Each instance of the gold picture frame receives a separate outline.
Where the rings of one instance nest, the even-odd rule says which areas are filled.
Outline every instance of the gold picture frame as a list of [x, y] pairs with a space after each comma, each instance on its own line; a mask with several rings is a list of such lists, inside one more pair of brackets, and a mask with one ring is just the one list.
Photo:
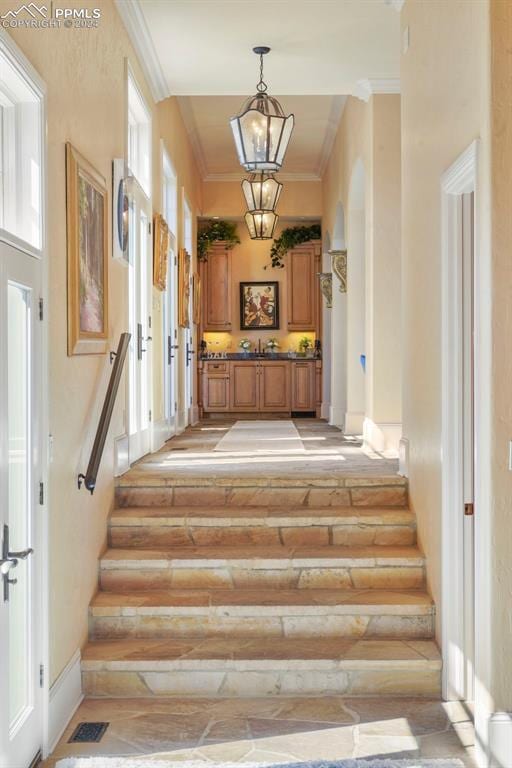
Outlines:
[[180, 327], [185, 328], [189, 328], [190, 322], [190, 299], [191, 265], [191, 258], [185, 248], [180, 248], [178, 258], [178, 322]]
[[161, 214], [155, 214], [153, 224], [153, 283], [154, 287], [161, 291], [166, 291], [168, 254], [170, 241], [170, 235], [168, 226], [165, 220]]
[[199, 273], [195, 272], [193, 275], [193, 322], [195, 325], [199, 325], [201, 317], [201, 279]]
[[109, 346], [108, 285], [108, 194], [105, 178], [67, 141], [66, 146], [67, 289], [68, 355], [89, 354], [105, 354]]

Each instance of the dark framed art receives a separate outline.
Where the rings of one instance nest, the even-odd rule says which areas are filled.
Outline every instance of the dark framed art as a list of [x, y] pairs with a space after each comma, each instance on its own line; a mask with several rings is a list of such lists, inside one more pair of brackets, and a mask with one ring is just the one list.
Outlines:
[[240, 282], [240, 330], [256, 330], [260, 329], [271, 330], [279, 330], [279, 284], [276, 280], [268, 282]]

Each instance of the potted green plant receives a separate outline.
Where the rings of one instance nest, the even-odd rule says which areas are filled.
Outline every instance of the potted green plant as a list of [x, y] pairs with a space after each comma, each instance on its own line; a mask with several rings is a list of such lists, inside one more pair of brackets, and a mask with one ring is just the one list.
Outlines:
[[251, 347], [251, 341], [247, 338], [242, 338], [239, 342], [238, 346], [240, 347], [243, 353], [243, 354], [248, 355], [249, 352]]
[[298, 354], [305, 357], [308, 352], [314, 346], [310, 338], [306, 336], [302, 336], [298, 343], [298, 347], [299, 351]]
[[271, 355], [275, 355], [277, 350], [280, 346], [276, 338], [272, 337], [272, 338], [268, 339], [266, 343], [266, 350], [267, 348], [269, 354]]

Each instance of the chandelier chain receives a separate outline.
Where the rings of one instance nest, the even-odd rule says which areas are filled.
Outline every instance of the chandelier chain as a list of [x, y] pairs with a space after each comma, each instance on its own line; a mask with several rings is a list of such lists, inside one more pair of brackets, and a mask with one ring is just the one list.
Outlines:
[[263, 76], [263, 54], [260, 53], [260, 79], [258, 84], [257, 85], [257, 91], [261, 93], [266, 92], [267, 90], [267, 85], [264, 81]]

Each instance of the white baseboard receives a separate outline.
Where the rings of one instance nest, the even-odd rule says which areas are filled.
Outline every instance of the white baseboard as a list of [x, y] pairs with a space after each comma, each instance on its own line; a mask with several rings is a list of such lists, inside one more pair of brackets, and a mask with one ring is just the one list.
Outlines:
[[402, 437], [399, 442], [399, 468], [398, 473], [402, 476], [407, 478], [409, 475], [409, 441], [406, 437]]
[[81, 680], [81, 656], [79, 648], [73, 656], [50, 689], [49, 696], [49, 717], [48, 742], [49, 754], [53, 751], [72, 717], [83, 699]]
[[388, 457], [398, 458], [399, 454], [399, 446], [402, 433], [402, 423], [377, 423], [368, 418], [364, 418], [363, 431], [364, 443], [374, 450], [384, 454]]
[[489, 739], [488, 768], [507, 768], [511, 765], [512, 747], [512, 713], [504, 712], [497, 712], [492, 714], [489, 720], [489, 729], [488, 733]]
[[190, 424], [193, 425], [197, 424], [199, 420], [199, 409], [196, 403], [190, 407]]
[[364, 413], [360, 412], [346, 412], [345, 417], [345, 434], [350, 435], [362, 435], [363, 433]]
[[343, 429], [344, 425], [344, 414], [341, 408], [335, 407], [331, 405], [329, 407], [329, 424], [333, 426], [337, 426], [338, 428]]
[[153, 423], [152, 432], [152, 452], [155, 452], [159, 450], [169, 438], [170, 432], [169, 424], [166, 419], [162, 419]]
[[322, 402], [320, 416], [321, 418], [329, 421], [330, 419], [330, 403]]
[[127, 434], [123, 434], [114, 439], [114, 476], [117, 477], [125, 473], [130, 469], [129, 452], [129, 438]]

